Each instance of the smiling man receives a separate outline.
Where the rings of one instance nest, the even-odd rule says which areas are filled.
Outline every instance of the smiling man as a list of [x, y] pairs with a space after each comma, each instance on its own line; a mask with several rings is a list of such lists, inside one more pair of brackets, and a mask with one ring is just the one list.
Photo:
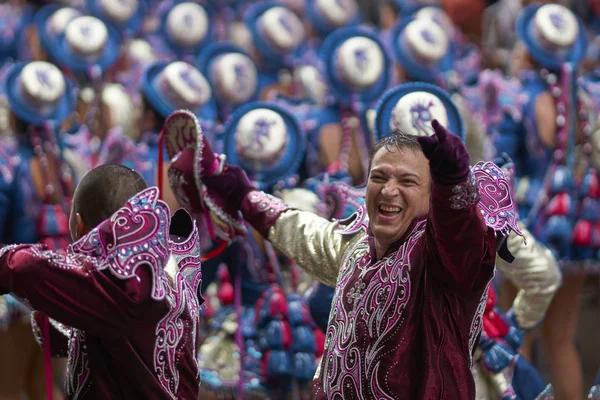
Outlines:
[[[369, 177], [366, 190], [366, 205], [348, 220], [331, 222], [314, 214], [293, 209], [278, 199], [253, 188], [241, 168], [227, 165], [223, 168], [215, 168], [219, 163], [205, 139], [200, 164], [200, 181], [194, 181], [194, 150], [184, 150], [173, 162], [171, 172], [207, 190], [204, 195], [213, 200], [205, 205], [228, 221], [240, 209], [244, 218], [279, 250], [292, 258], [317, 279], [336, 288], [326, 336], [325, 350], [314, 382], [316, 399], [474, 399], [475, 389], [470, 369], [472, 352], [479, 335], [487, 285], [493, 275], [497, 236], [494, 229], [488, 228], [484, 220], [500, 218], [480, 205], [477, 184], [485, 181], [482, 197], [487, 199], [490, 192], [499, 194], [495, 209], [507, 214], [513, 209], [508, 192], [497, 184], [504, 179], [499, 169], [492, 164], [470, 171], [468, 154], [462, 140], [432, 118], [438, 118], [450, 127], [458, 112], [448, 97], [443, 102], [432, 93], [419, 92], [417, 97], [406, 98], [406, 112], [398, 113], [407, 128], [420, 126], [424, 129], [423, 136], [397, 132], [379, 141], [372, 150]], [[199, 204], [196, 187], [187, 186], [174, 191], [195, 198], [187, 204]], [[415, 114], [410, 112], [415, 103], [431, 104], [428, 113]]]

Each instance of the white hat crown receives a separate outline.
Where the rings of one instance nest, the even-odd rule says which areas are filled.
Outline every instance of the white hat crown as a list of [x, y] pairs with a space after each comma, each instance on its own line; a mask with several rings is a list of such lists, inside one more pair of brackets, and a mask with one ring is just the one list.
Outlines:
[[399, 130], [404, 133], [416, 136], [430, 136], [434, 134], [433, 128], [430, 123], [435, 119], [442, 125], [447, 127], [449, 122], [447, 111], [442, 101], [436, 96], [428, 92], [420, 91], [406, 94], [398, 100], [392, 112], [390, 123], [391, 130]]

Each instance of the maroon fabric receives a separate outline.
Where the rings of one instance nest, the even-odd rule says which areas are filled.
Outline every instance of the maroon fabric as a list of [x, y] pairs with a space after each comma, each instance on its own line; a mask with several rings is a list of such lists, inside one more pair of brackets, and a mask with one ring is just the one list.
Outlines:
[[[26, 300], [31, 306], [58, 321], [73, 328], [69, 344], [70, 358], [84, 355], [84, 360], [69, 360], [76, 370], [68, 371], [67, 399], [128, 399], [171, 399], [160, 383], [160, 375], [155, 372], [156, 327], [158, 323], [171, 309], [168, 297], [160, 301], [153, 299], [151, 295], [153, 276], [150, 268], [138, 268], [133, 279], [118, 279], [106, 269], [100, 270], [94, 258], [63, 251], [49, 251], [39, 245], [21, 245], [0, 248], [0, 287]], [[181, 315], [185, 333], [176, 354], [179, 383], [176, 393], [178, 399], [196, 399], [198, 394], [197, 367], [195, 357], [193, 322], [189, 313], [185, 312]]]
[[169, 183], [177, 198], [181, 205], [192, 212], [197, 213], [203, 209], [198, 186], [198, 182], [196, 182], [194, 158], [195, 153], [193, 149], [185, 149], [173, 159], [168, 169]]
[[433, 182], [431, 208], [427, 218], [415, 220], [407, 233], [383, 259], [376, 261], [373, 239], [368, 237], [358, 244], [370, 250], [364, 257], [349, 260], [340, 273], [326, 337], [326, 346], [320, 373], [314, 384], [317, 399], [428, 399], [462, 400], [475, 398], [475, 388], [470, 366], [472, 353], [480, 334], [481, 318], [485, 305], [485, 292], [494, 270], [496, 243], [494, 232], [487, 229], [474, 203], [457, 203], [455, 186], [445, 186]]
[[[50, 324], [50, 336], [49, 334], [51, 345], [50, 347], [51, 351], [51, 356], [57, 358], [66, 358], [68, 355], [68, 342], [70, 334], [70, 328], [65, 327], [65, 331], [64, 333], [60, 331], [52, 324]], [[44, 321], [45, 315], [35, 310], [32, 314], [32, 325], [34, 336], [39, 345], [43, 347], [44, 335]]]
[[445, 128], [436, 120], [431, 123], [436, 135], [428, 137], [419, 137], [417, 138], [426, 157], [430, 160], [430, 164], [432, 179], [441, 184], [450, 185], [464, 181], [470, 170], [470, 157], [466, 148], [460, 137], [453, 134]]
[[273, 226], [280, 215], [291, 208], [280, 199], [261, 191], [253, 190], [244, 197], [241, 206], [241, 211], [245, 220], [265, 238], [267, 239], [270, 228]]
[[245, 171], [238, 166], [226, 165], [221, 174], [214, 176], [207, 176], [203, 177], [203, 182], [209, 190], [214, 191], [224, 201], [223, 208], [226, 210], [240, 210], [243, 201], [248, 193], [256, 189], [252, 185], [249, 180]]

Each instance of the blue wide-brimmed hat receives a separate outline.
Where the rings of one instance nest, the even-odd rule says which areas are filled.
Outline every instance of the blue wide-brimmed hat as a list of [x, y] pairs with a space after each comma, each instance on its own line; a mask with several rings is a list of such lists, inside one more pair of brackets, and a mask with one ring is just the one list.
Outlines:
[[[58, 13], [63, 12], [64, 8], [52, 11], [43, 9], [44, 14], [36, 17], [36, 21], [40, 30], [40, 35], [43, 45], [50, 56], [57, 64], [77, 74], [89, 74], [94, 67], [99, 68], [101, 73], [115, 64], [120, 54], [121, 38], [120, 32], [112, 26], [103, 22], [99, 19], [91, 16], [77, 16], [73, 18], [69, 15], [73, 11], [65, 11], [67, 22], [63, 31], [51, 32], [47, 31], [52, 28], [48, 23], [52, 23], [52, 19]], [[45, 33], [49, 37], [43, 38]]]
[[210, 6], [206, 3], [200, 4], [189, 1], [177, 1], [174, 6], [167, 11], [161, 18], [162, 22], [160, 30], [160, 34], [166, 43], [170, 50], [174, 52], [179, 58], [185, 55], [192, 55], [196, 56], [202, 48], [212, 41], [214, 36], [214, 25], [211, 21], [214, 14]]
[[582, 22], [572, 11], [558, 4], [533, 4], [521, 10], [516, 23], [516, 29], [518, 37], [524, 43], [533, 59], [543, 67], [553, 70], [557, 70], [565, 63], [579, 64], [586, 54], [587, 46], [587, 36], [586, 29]]
[[146, 14], [146, 0], [87, 0], [87, 9], [90, 14], [119, 29], [127, 36], [131, 37], [140, 31], [142, 25]]
[[51, 52], [57, 45], [58, 38], [63, 35], [67, 25], [74, 19], [83, 15], [80, 11], [72, 7], [61, 6], [54, 4], [50, 4], [43, 7], [36, 12], [33, 19], [34, 24], [36, 28], [40, 43], [46, 53], [52, 56]]
[[267, 188], [296, 173], [305, 153], [305, 136], [296, 117], [290, 112], [276, 104], [267, 102], [253, 102], [239, 108], [232, 116], [226, 124], [223, 131], [224, 153], [230, 163], [242, 167], [252, 180], [260, 183], [263, 187]]
[[401, 19], [393, 29], [390, 38], [395, 58], [407, 75], [410, 80], [436, 83], [439, 76], [451, 70], [454, 62], [453, 44], [451, 39], [441, 26], [431, 19], [410, 17]]
[[66, 119], [75, 110], [76, 102], [76, 96], [72, 85], [55, 65], [45, 62], [30, 62], [16, 64], [8, 70], [2, 82], [2, 91], [7, 98], [10, 110], [21, 120], [30, 124], [41, 126], [49, 122], [56, 126]]
[[254, 47], [259, 54], [264, 65], [271, 68], [279, 68], [290, 65], [294, 58], [298, 56], [306, 40], [306, 32], [302, 21], [291, 9], [273, 1], [263, 1], [252, 5], [244, 13], [243, 20], [251, 33]]
[[359, 27], [345, 27], [337, 30], [327, 36], [320, 50], [320, 57], [323, 62], [324, 77], [327, 81], [330, 90], [337, 100], [343, 103], [351, 101], [354, 95], [361, 102], [370, 103], [378, 99], [389, 87], [391, 80], [391, 71], [389, 57], [385, 50], [384, 46], [375, 33], [369, 30]]
[[403, 84], [388, 91], [381, 99], [376, 108], [376, 115], [374, 125], [375, 137], [378, 141], [388, 136], [397, 130], [416, 136], [429, 136], [434, 133], [431, 123], [435, 118], [451, 132], [465, 140], [465, 132], [462, 118], [455, 104], [447, 93], [437, 86], [425, 83], [416, 82]]
[[214, 120], [216, 116], [216, 108], [211, 86], [202, 73], [190, 64], [180, 61], [170, 63], [160, 62], [154, 64], [147, 68], [142, 79], [142, 92], [155, 111], [165, 118], [175, 111], [181, 109], [189, 110], [202, 120]]
[[310, 21], [311, 25], [320, 36], [325, 36], [337, 29], [342, 27], [358, 25], [361, 21], [360, 10], [355, 0], [307, 0], [306, 5], [306, 14]]
[[251, 57], [239, 47], [232, 43], [228, 42], [218, 42], [210, 45], [203, 49], [198, 58], [196, 64], [197, 68], [201, 71], [211, 84], [213, 89], [215, 98], [221, 103], [232, 105], [237, 105], [251, 101], [256, 101], [260, 88], [258, 67]]

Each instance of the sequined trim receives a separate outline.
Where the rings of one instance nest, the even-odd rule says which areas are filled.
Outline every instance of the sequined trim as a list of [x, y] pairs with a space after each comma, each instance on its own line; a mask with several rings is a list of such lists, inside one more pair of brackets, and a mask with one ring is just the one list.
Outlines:
[[472, 368], [473, 366], [473, 355], [477, 339], [482, 330], [482, 319], [485, 309], [488, 296], [489, 284], [488, 284], [481, 298], [472, 321], [471, 326], [469, 332], [469, 367]]
[[78, 399], [85, 394], [89, 387], [86, 387], [87, 382], [90, 375], [89, 360], [87, 349], [85, 334], [82, 330], [73, 329], [70, 337], [66, 375], [66, 387], [67, 397], [74, 400]]
[[451, 204], [451, 208], [457, 210], [464, 209], [472, 206], [476, 204], [479, 200], [479, 195], [474, 175], [471, 172], [467, 181], [463, 183], [452, 186], [452, 192], [453, 194], [450, 198]]
[[243, 234], [247, 231], [242, 220], [226, 213], [216, 202], [212, 197], [207, 189], [205, 187], [204, 192], [202, 199], [208, 209], [212, 212], [220, 219], [233, 228], [232, 236]]
[[7, 253], [17, 248], [22, 245], [16, 244], [12, 244], [14, 245], [8, 245], [1, 248], [0, 249], [0, 258], [1, 258]]
[[37, 322], [35, 318], [36, 312], [32, 312], [34, 313], [31, 313], [30, 320], [34, 337], [34, 338], [38, 344], [42, 347], [43, 347], [44, 343], [43, 337], [43, 333]]
[[[372, 263], [367, 236], [363, 238], [350, 252], [344, 263], [338, 279], [326, 336], [325, 350], [321, 364], [322, 388], [327, 398], [346, 398], [351, 391], [357, 396], [364, 395], [363, 391], [366, 383], [371, 395], [377, 394], [377, 398], [393, 399], [397, 397], [386, 381], [380, 382], [378, 375], [382, 357], [389, 352], [389, 344], [385, 344], [402, 323], [402, 314], [410, 299], [412, 287], [409, 274], [411, 267], [409, 263], [411, 253], [425, 231], [426, 220], [416, 224], [407, 241], [394, 253], [378, 262]], [[366, 331], [359, 333], [359, 325], [368, 326]], [[363, 334], [368, 336], [363, 340], [356, 341]], [[374, 273], [367, 281], [366, 276], [370, 273]], [[369, 346], [365, 353], [365, 342]]]
[[[35, 311], [31, 313], [30, 321], [35, 340], [42, 348], [44, 345], [43, 333], [37, 321], [36, 317], [43, 315], [40, 313]], [[73, 329], [66, 326], [59, 322], [49, 318], [49, 323], [56, 331], [64, 336], [65, 340], [69, 340], [72, 334]], [[68, 354], [59, 354], [58, 357], [64, 357], [68, 356]], [[53, 356], [56, 356], [56, 352], [52, 349], [54, 353]]]

